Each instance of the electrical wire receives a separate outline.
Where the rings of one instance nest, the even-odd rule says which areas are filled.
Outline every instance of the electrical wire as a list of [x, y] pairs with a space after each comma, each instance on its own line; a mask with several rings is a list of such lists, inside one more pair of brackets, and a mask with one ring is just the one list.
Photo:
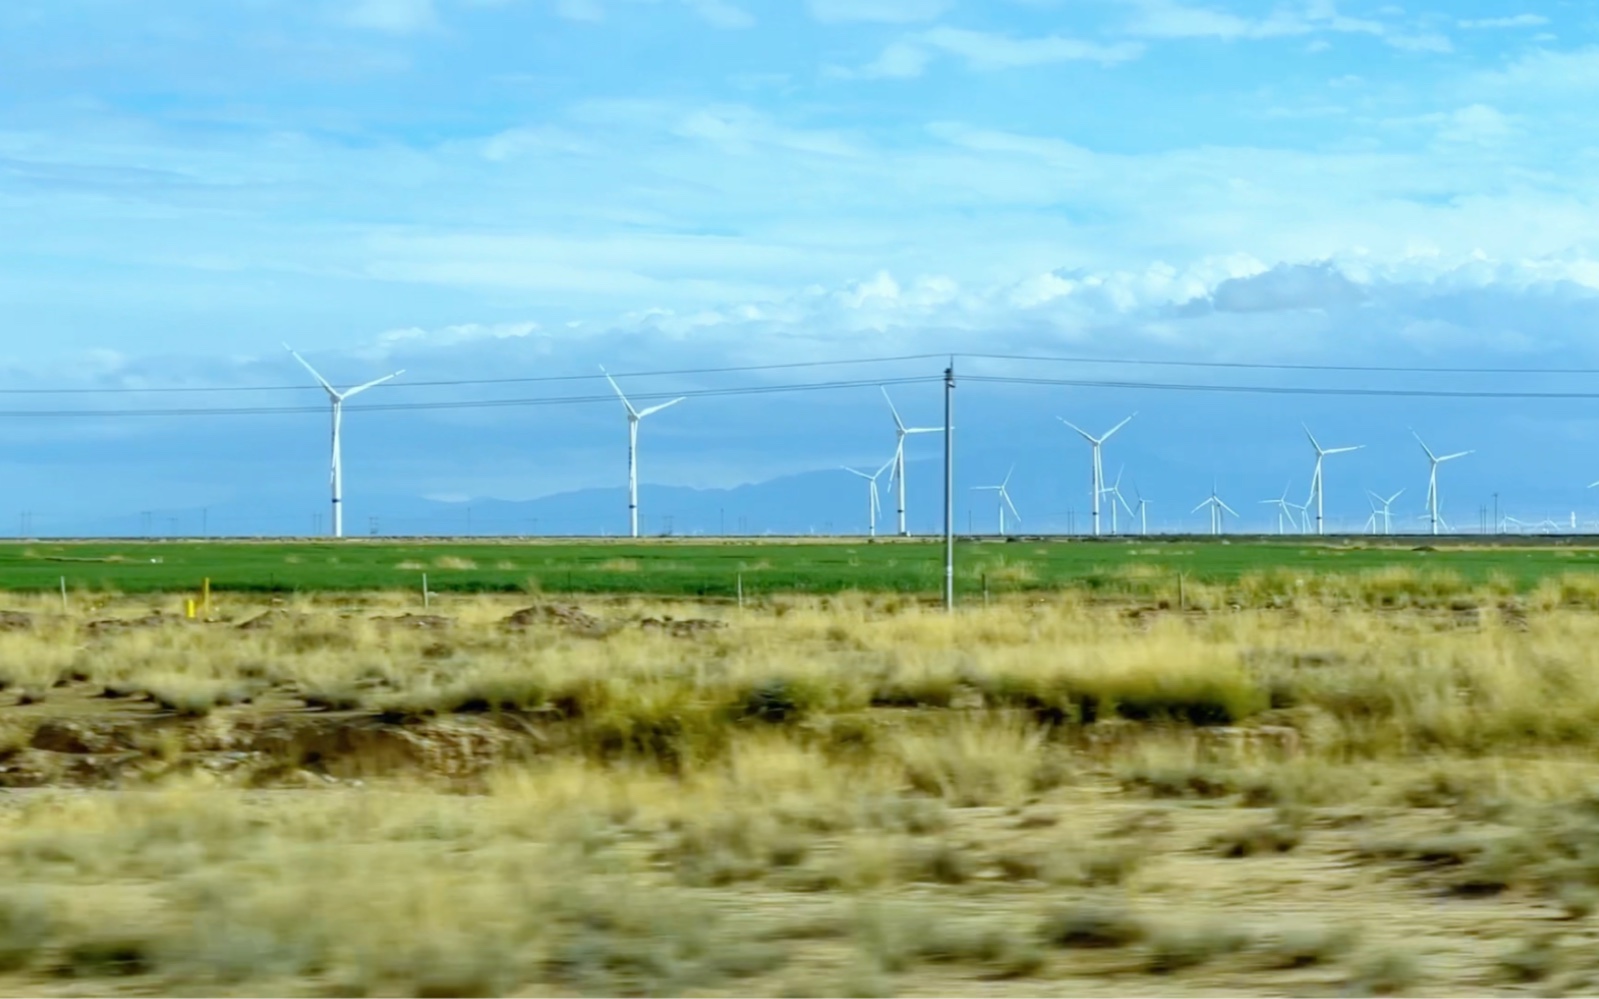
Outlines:
[[961, 376], [967, 382], [1053, 386], [1101, 389], [1167, 391], [1214, 393], [1326, 396], [1362, 396], [1420, 398], [1586, 400], [1599, 398], [1599, 392], [1581, 392], [1571, 391], [1549, 392], [1474, 390], [1387, 389], [1354, 387], [1323, 388], [1299, 386], [1278, 386], [1056, 379], [973, 375]]
[[[0, 411], [0, 418], [69, 418], [198, 417], [284, 415], [328, 412], [326, 405], [271, 407], [206, 407], [151, 409], [13, 410]], [[942, 376], [928, 376], [815, 383], [798, 383], [645, 393], [628, 396], [630, 400], [643, 401], [816, 392], [942, 382]], [[346, 404], [346, 412], [453, 410], [609, 403], [617, 402], [614, 394], [593, 395], [452, 401]]]
[[[641, 378], [757, 372], [857, 365], [882, 364], [945, 358], [947, 354], [913, 354], [896, 356], [774, 363], [769, 364], [624, 372], [611, 372], [613, 378]], [[185, 393], [316, 391], [318, 386], [306, 383], [290, 385], [234, 386], [114, 386], [67, 388], [0, 388], [0, 395], [187, 394]], [[393, 388], [421, 388], [543, 383], [599, 380], [605, 378], [605, 373], [477, 379], [432, 380], [426, 381], [406, 380], [395, 383]]]
[[1050, 356], [976, 353], [957, 354], [956, 358], [1053, 363], [1112, 365], [1139, 367], [1163, 367], [1316, 372], [1439, 374], [1480, 374], [1505, 375], [1538, 374], [1599, 375], [1599, 368], [1573, 368], [1446, 367], [1277, 363], [1271, 362], [1249, 362]]

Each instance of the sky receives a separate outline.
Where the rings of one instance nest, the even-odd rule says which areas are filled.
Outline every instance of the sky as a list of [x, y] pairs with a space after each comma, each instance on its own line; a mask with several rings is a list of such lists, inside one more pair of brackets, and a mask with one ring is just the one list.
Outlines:
[[[1441, 451], [1475, 450], [1444, 470], [1451, 519], [1475, 527], [1490, 499], [1525, 520], [1599, 517], [1598, 399], [1491, 398], [1480, 394], [1597, 391], [1599, 292], [1599, 10], [1579, 2], [1283, 0], [168, 0], [7, 0], [0, 10], [0, 526], [41, 534], [217, 509], [217, 531], [308, 531], [327, 502], [326, 400], [282, 348], [289, 342], [339, 385], [406, 371], [349, 406], [345, 429], [347, 509], [356, 520], [422, 504], [528, 501], [589, 489], [606, 507], [586, 530], [625, 527], [626, 425], [598, 365], [644, 399], [691, 398], [643, 424], [639, 473], [647, 488], [725, 489], [829, 472], [824, 489], [857, 498], [841, 464], [877, 467], [893, 449], [893, 426], [875, 382], [887, 379], [911, 423], [942, 420], [941, 370], [956, 353], [959, 502], [1016, 466], [1012, 492], [1029, 527], [1064, 530], [1088, 504], [1088, 449], [1058, 418], [1101, 429], [1140, 413], [1106, 451], [1107, 477], [1124, 466], [1163, 529], [1203, 527], [1191, 508], [1215, 487], [1254, 527], [1274, 526], [1263, 497], [1305, 498], [1313, 459], [1301, 422], [1327, 445], [1366, 443], [1362, 452], [1327, 459], [1328, 518], [1357, 529], [1370, 513], [1365, 491], [1407, 489], [1397, 513], [1417, 522], [1428, 468], [1411, 427]], [[1144, 388], [1151, 383], [1285, 389], [1468, 392], [1479, 397], [1277, 394]], [[1170, 366], [1169, 362], [1483, 368], [1471, 374]], [[923, 487], [938, 476], [939, 444], [927, 434], [908, 453]], [[917, 525], [932, 529], [937, 495], [918, 491]], [[746, 514], [757, 524], [780, 519], [770, 498]], [[1117, 365], [977, 357], [1113, 358]]]

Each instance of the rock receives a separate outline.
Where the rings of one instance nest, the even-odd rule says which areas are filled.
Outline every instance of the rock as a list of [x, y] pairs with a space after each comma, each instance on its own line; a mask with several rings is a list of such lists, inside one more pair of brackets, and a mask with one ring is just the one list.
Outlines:
[[0, 632], [18, 631], [31, 629], [33, 625], [33, 616], [25, 612], [8, 610], [0, 610]]

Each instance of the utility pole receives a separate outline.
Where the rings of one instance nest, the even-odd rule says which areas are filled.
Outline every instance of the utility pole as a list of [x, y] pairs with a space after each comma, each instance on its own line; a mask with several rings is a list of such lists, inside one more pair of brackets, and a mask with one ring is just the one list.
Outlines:
[[1493, 532], [1496, 534], [1500, 533], [1499, 502], [1499, 496], [1498, 492], [1493, 492]]
[[953, 499], [953, 394], [955, 387], [954, 363], [952, 356], [945, 372], [945, 418], [944, 422], [945, 464], [944, 518], [945, 536], [945, 604], [947, 613], [954, 613], [954, 533], [953, 518], [954, 514]]

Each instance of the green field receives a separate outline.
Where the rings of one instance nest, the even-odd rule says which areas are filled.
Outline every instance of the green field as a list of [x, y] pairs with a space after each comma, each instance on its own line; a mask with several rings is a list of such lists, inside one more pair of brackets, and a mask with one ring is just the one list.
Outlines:
[[[424, 572], [432, 592], [528, 592], [733, 597], [740, 580], [747, 595], [860, 591], [936, 596], [942, 591], [943, 549], [938, 541], [836, 542], [763, 541], [533, 542], [451, 541], [401, 542], [350, 540], [342, 542], [69, 542], [0, 545], [0, 591], [56, 590], [64, 576], [70, 590], [142, 593], [193, 591], [207, 578], [216, 590], [240, 592], [325, 592], [420, 588]], [[1298, 578], [1351, 577], [1407, 570], [1422, 578], [1525, 590], [1550, 577], [1599, 571], [1599, 548], [1588, 544], [1372, 544], [1342, 541], [1143, 539], [1108, 541], [961, 542], [957, 548], [957, 591], [967, 595], [1078, 587], [1097, 592], [1155, 595], [1174, 589], [1179, 576], [1187, 583], [1292, 587]]]

